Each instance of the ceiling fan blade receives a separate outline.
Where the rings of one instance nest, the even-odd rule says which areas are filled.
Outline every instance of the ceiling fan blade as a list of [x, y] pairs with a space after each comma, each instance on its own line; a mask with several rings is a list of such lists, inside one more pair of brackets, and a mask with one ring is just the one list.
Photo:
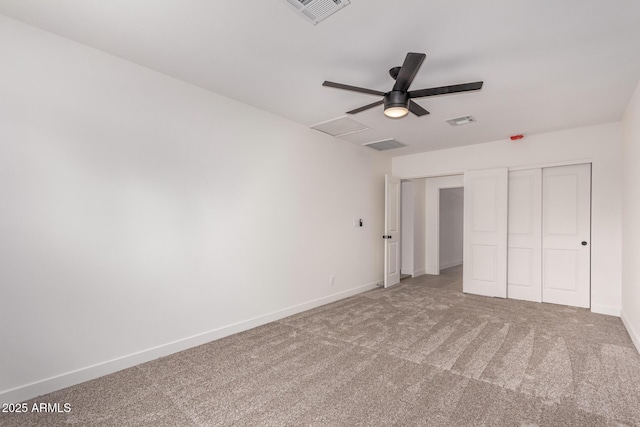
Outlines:
[[347, 112], [346, 114], [356, 114], [361, 112], [375, 107], [379, 105], [381, 105], [385, 102], [382, 100], [375, 102], [356, 109]]
[[421, 116], [430, 114], [429, 112], [414, 101], [410, 99], [409, 106], [409, 111], [419, 117]]
[[483, 87], [483, 82], [482, 81], [478, 82], [454, 85], [440, 87], [410, 91], [408, 96], [411, 98], [417, 98], [440, 95], [456, 93], [470, 91], [479, 90]]
[[325, 81], [322, 85], [327, 87], [331, 87], [346, 90], [358, 92], [373, 95], [380, 96], [384, 96], [385, 94], [384, 92], [363, 88], [333, 82]]
[[407, 92], [415, 77], [426, 56], [424, 53], [408, 53], [397, 77], [396, 82], [393, 88], [393, 91]]

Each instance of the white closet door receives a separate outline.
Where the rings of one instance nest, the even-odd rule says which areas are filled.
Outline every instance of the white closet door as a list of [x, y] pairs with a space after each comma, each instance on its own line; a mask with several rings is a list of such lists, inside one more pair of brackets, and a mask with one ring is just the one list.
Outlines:
[[591, 168], [590, 164], [545, 168], [543, 172], [543, 302], [554, 303], [588, 308], [590, 304], [590, 220]]
[[535, 169], [509, 172], [508, 229], [508, 273], [507, 277], [508, 289], [508, 298], [515, 299], [541, 302], [542, 296], [542, 169]]
[[466, 172], [464, 178], [465, 193], [464, 198], [464, 243], [463, 292], [468, 293], [505, 298], [507, 293], [507, 256], [508, 170], [504, 168], [496, 169]]

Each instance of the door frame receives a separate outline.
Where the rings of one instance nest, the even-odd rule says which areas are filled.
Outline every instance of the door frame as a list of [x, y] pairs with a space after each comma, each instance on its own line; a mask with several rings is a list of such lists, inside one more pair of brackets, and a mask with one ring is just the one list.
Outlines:
[[452, 179], [441, 183], [435, 181], [432, 189], [427, 180], [427, 193], [425, 203], [432, 201], [434, 208], [431, 212], [435, 212], [433, 224], [425, 223], [425, 231], [426, 237], [435, 237], [431, 242], [425, 241], [425, 274], [440, 275], [440, 255], [439, 251], [440, 243], [440, 191], [443, 189], [460, 188], [464, 188], [464, 174], [456, 174], [454, 175], [448, 175], [441, 177], [430, 177], [433, 178], [450, 178]]

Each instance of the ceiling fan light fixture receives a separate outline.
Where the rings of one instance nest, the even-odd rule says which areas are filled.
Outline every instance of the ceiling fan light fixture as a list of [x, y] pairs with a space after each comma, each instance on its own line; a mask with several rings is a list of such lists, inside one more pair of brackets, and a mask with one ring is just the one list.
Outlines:
[[408, 113], [409, 111], [407, 107], [401, 106], [396, 106], [398, 107], [393, 107], [385, 108], [384, 112], [385, 116], [389, 117], [390, 118], [400, 118], [405, 117]]
[[396, 119], [405, 117], [409, 112], [409, 97], [406, 92], [396, 91], [392, 91], [384, 95], [384, 113], [387, 117]]

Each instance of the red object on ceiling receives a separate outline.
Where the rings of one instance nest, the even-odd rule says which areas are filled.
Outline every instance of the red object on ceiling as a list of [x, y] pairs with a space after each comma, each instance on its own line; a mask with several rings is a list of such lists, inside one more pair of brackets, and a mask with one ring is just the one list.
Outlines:
[[524, 137], [524, 135], [520, 134], [516, 135], [514, 135], [509, 138], [513, 141], [518, 140], [525, 138]]

